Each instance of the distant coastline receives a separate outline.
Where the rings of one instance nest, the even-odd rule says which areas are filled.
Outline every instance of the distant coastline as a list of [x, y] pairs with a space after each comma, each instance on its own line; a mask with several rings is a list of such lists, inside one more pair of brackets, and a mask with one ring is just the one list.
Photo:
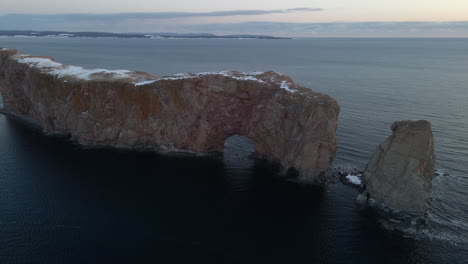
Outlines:
[[78, 32], [56, 31], [42, 31], [8, 30], [0, 30], [0, 37], [46, 37], [69, 38], [77, 38], [81, 37], [94, 38], [139, 38], [154, 39], [175, 38], [206, 39], [290, 39], [292, 38], [270, 36], [268, 35], [248, 35], [244, 34], [232, 35], [217, 35], [206, 33], [189, 33], [185, 34], [171, 33], [121, 33], [99, 32]]

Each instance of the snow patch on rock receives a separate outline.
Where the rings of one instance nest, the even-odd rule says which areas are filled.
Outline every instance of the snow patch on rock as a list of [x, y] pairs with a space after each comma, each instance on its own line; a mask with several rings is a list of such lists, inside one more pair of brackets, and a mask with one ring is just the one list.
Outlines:
[[47, 58], [31, 57], [17, 56], [17, 61], [24, 64], [30, 64], [38, 68], [53, 68], [62, 67], [63, 65], [52, 60]]
[[69, 66], [56, 62], [49, 58], [31, 57], [21, 54], [14, 57], [19, 63], [27, 64], [42, 70], [46, 70], [49, 74], [60, 77], [67, 77], [67, 76], [85, 80], [92, 80], [100, 77], [95, 74], [107, 74], [116, 79], [126, 78], [130, 78], [131, 71], [125, 70], [117, 70], [95, 69], [84, 69], [83, 67], [75, 66]]
[[253, 72], [249, 73], [245, 72], [241, 72], [240, 75], [234, 72], [230, 71], [220, 71], [218, 72], [203, 72], [194, 74], [188, 73], [181, 73], [170, 76], [163, 77], [159, 79], [150, 80], [134, 83], [135, 86], [138, 86], [150, 84], [160, 81], [169, 80], [180, 80], [198, 78], [203, 76], [214, 75], [218, 75], [238, 80], [251, 81], [255, 81], [260, 83], [264, 83], [264, 81], [254, 77], [258, 75], [265, 73], [263, 72]]
[[141, 86], [151, 84], [159, 80], [147, 80], [149, 81], [145, 81], [134, 83], [135, 86]]
[[[93, 80], [106, 78], [107, 79], [123, 79], [132, 78], [137, 81], [132, 83], [136, 86], [142, 86], [152, 84], [156, 82], [168, 80], [179, 80], [192, 79], [210, 75], [227, 77], [235, 80], [248, 81], [252, 81], [260, 83], [266, 83], [278, 85], [280, 88], [290, 92], [297, 92], [297, 89], [293, 89], [294, 84], [289, 81], [279, 79], [276, 77], [272, 77], [268, 80], [258, 76], [266, 73], [261, 71], [251, 72], [223, 71], [211, 72], [203, 72], [194, 74], [190, 73], [182, 73], [164, 77], [158, 79], [144, 80], [138, 79], [131, 77], [134, 72], [127, 70], [86, 69], [78, 66], [64, 65], [55, 61], [51, 58], [35, 57], [25, 54], [17, 54], [12, 57], [20, 63], [27, 64], [33, 67], [40, 69], [44, 72], [60, 78], [69, 77], [85, 80]], [[275, 72], [273, 73], [279, 76], [283, 76], [285, 75]], [[8, 50], [7, 48], [3, 48], [0, 50]]]
[[296, 92], [297, 90], [291, 88], [291, 87], [289, 86], [293, 84], [286, 82], [288, 81], [282, 81], [280, 87], [281, 88], [287, 90], [289, 92]]
[[262, 83], [264, 83], [264, 81], [259, 79], [254, 76], [258, 75], [263, 73], [259, 72], [255, 72], [251, 73], [242, 72], [240, 76], [235, 75], [235, 73], [231, 71], [221, 71], [219, 72], [205, 72], [199, 73], [195, 75], [196, 77], [208, 75], [220, 75], [226, 77], [232, 78], [237, 80], [241, 80], [256, 81]]

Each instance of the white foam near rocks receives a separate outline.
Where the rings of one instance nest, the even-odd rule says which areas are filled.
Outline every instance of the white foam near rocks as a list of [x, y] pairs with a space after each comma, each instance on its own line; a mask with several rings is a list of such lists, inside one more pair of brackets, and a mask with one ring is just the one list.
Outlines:
[[353, 175], [349, 174], [346, 177], [346, 179], [351, 183], [357, 185], [361, 185], [362, 183], [361, 178], [361, 174], [357, 175]]
[[448, 176], [450, 175], [449, 171], [448, 171], [444, 169], [435, 169], [434, 173], [436, 177], [437, 176]]

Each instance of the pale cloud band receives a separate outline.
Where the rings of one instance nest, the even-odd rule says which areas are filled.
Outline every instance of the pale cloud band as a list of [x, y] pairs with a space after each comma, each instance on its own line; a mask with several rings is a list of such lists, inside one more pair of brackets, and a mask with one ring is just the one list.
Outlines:
[[451, 21], [447, 22], [359, 22], [313, 23], [296, 23], [274, 22], [252, 22], [229, 24], [206, 24], [178, 26], [177, 29], [182, 32], [192, 32], [194, 31], [216, 33], [215, 34], [224, 32], [231, 34], [235, 32], [239, 34], [266, 34], [289, 37], [299, 36], [310, 37], [447, 37], [468, 38], [468, 21]]
[[[236, 34], [253, 34], [295, 37], [468, 37], [468, 22], [464, 21], [452, 22], [376, 22], [302, 23], [272, 22], [216, 23], [178, 23], [186, 18], [201, 17], [218, 17], [245, 16], [255, 21], [255, 16], [274, 14], [285, 14], [303, 12], [317, 12], [325, 10], [318, 8], [295, 8], [280, 10], [239, 10], [197, 13], [175, 12], [147, 13], [90, 14], [31, 15], [23, 14], [0, 15], [0, 30], [29, 30], [86, 31], [129, 32], [143, 32], [154, 33], [158, 32], [191, 33]], [[222, 17], [219, 21], [223, 21]]]
[[113, 21], [147, 19], [163, 19], [180, 18], [203, 17], [214, 17], [237, 16], [250, 16], [274, 14], [280, 14], [304, 12], [313, 12], [324, 11], [324, 9], [318, 8], [292, 8], [290, 9], [262, 10], [234, 10], [226, 11], [204, 12], [163, 12], [141, 13], [122, 13], [100, 14], [9, 14], [0, 16], [0, 19], [13, 19], [17, 20], [18, 18], [31, 21], [62, 21], [87, 21], [91, 20], [106, 21], [112, 20]]

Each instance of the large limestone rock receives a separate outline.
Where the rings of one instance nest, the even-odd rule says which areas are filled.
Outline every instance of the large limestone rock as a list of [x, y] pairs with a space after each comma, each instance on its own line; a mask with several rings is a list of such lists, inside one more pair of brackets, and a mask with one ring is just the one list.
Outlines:
[[428, 209], [432, 184], [435, 157], [434, 151], [433, 139], [430, 122], [423, 120], [418, 121], [402, 121], [393, 123], [391, 128], [394, 133], [374, 151], [363, 175], [363, 183], [371, 198], [383, 203], [390, 208], [397, 211], [404, 211], [412, 213], [423, 213]]
[[273, 72], [255, 73], [227, 72], [188, 74], [161, 77], [140, 72], [99, 70], [90, 70], [79, 67], [62, 65], [47, 57], [36, 57], [23, 54], [15, 50], [0, 48], [0, 88], [5, 109], [33, 117], [48, 132], [70, 135], [83, 144], [146, 148], [162, 151], [181, 151], [202, 153], [223, 150], [225, 140], [235, 134], [246, 136], [253, 141], [256, 153], [270, 160], [280, 163], [284, 171], [294, 167], [303, 178], [312, 179], [326, 169], [334, 159], [336, 148], [335, 136], [339, 107], [333, 98], [295, 85], [289, 77]]

